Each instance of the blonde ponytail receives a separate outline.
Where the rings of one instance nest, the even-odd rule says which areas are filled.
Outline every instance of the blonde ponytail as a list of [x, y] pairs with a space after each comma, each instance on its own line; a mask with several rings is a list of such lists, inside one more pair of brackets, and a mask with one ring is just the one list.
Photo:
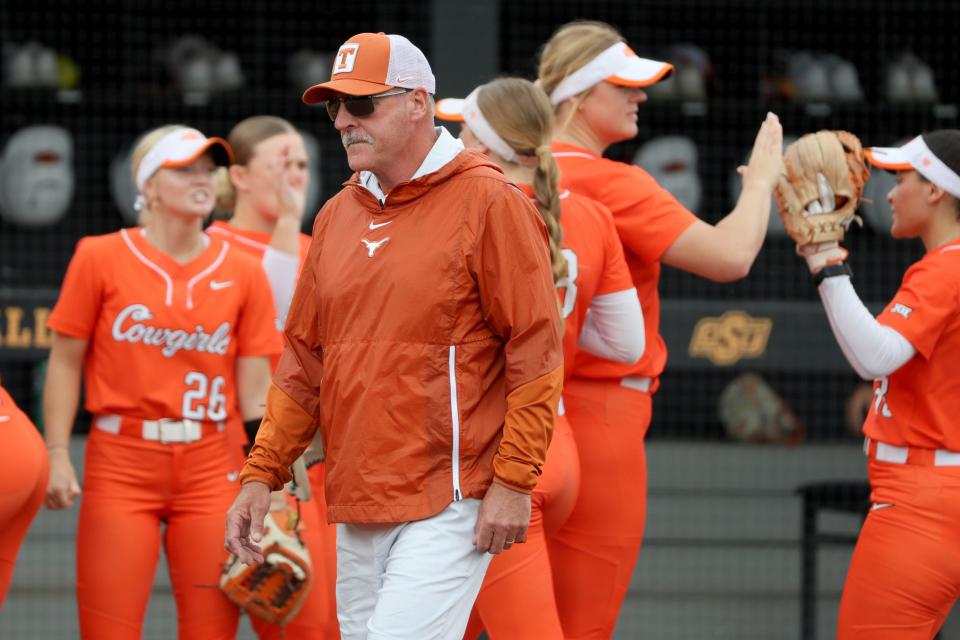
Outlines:
[[537, 164], [534, 177], [533, 188], [537, 201], [537, 205], [546, 226], [549, 235], [553, 278], [555, 283], [566, 277], [568, 273], [568, 267], [566, 259], [560, 249], [564, 237], [560, 223], [559, 169], [549, 147], [541, 146], [536, 149]]

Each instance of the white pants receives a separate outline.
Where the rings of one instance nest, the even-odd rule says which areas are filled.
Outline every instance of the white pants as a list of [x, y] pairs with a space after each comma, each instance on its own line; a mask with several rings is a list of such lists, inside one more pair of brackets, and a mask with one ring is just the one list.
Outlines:
[[399, 524], [377, 525], [337, 524], [337, 607], [342, 640], [461, 640], [492, 555], [477, 552], [472, 542], [481, 500], [466, 499], [455, 503], [429, 519]]

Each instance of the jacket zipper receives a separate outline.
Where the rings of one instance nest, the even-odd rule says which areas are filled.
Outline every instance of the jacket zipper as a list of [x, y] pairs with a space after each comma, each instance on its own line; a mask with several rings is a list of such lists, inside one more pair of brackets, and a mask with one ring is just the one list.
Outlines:
[[460, 501], [462, 497], [460, 486], [460, 466], [459, 462], [460, 452], [460, 424], [455, 367], [456, 353], [456, 346], [452, 344], [449, 348], [449, 356], [448, 361], [451, 405], [452, 439], [452, 477], [454, 501]]

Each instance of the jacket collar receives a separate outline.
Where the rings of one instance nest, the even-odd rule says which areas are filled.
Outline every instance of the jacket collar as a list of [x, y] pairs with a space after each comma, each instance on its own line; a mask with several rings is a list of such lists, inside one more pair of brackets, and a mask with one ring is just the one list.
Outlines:
[[[455, 139], [444, 127], [436, 127], [437, 139], [418, 169], [406, 182], [412, 182], [424, 176], [438, 171], [453, 160], [464, 149], [464, 145], [459, 139]], [[358, 178], [359, 184], [373, 195], [382, 205], [388, 196], [383, 192], [375, 175], [368, 171], [360, 171]]]
[[[486, 169], [502, 177], [503, 173], [500, 168], [478, 152], [462, 149], [459, 142], [447, 133], [444, 142], [439, 138], [429, 156], [440, 149], [447, 148], [446, 154], [440, 153], [430, 161], [425, 160], [420, 169], [410, 180], [399, 183], [390, 193], [386, 200], [380, 200], [367, 185], [362, 184], [360, 172], [355, 174], [343, 185], [350, 191], [360, 204], [373, 212], [383, 211], [385, 207], [393, 208], [413, 202], [436, 186], [459, 174], [478, 169]], [[455, 146], [447, 146], [451, 141]], [[430, 167], [436, 167], [431, 172]]]

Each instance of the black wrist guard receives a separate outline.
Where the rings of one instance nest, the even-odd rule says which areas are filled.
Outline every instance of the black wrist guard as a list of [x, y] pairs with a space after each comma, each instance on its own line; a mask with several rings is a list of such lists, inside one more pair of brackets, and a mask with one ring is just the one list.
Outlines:
[[813, 282], [815, 286], [819, 286], [822, 282], [826, 278], [844, 275], [853, 276], [852, 270], [848, 264], [844, 263], [839, 264], [829, 265], [824, 267], [812, 276]]

